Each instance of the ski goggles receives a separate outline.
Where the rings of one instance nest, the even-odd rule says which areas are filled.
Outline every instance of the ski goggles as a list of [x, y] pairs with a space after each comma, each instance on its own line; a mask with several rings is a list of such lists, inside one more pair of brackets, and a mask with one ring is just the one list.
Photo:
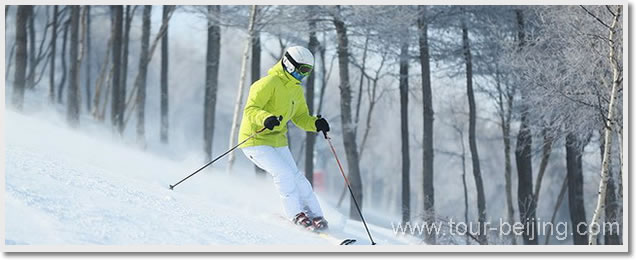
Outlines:
[[289, 62], [293, 65], [298, 73], [303, 76], [308, 76], [311, 72], [313, 70], [313, 66], [308, 64], [300, 64], [295, 61], [288, 52], [287, 54], [286, 52], [285, 56]]

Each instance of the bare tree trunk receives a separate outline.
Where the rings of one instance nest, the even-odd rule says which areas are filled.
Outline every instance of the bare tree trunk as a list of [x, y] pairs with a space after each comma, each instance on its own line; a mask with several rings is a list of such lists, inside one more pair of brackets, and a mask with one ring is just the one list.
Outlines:
[[[120, 96], [122, 100], [120, 115], [125, 118], [126, 111], [125, 100], [127, 89], [127, 80], [129, 48], [129, 44], [130, 24], [132, 20], [132, 15], [134, 11], [131, 13], [130, 9], [130, 5], [126, 5], [125, 10], [125, 14], [123, 20], [123, 27], [122, 46], [123, 50], [122, 51], [121, 77]], [[123, 128], [123, 122], [122, 124], [122, 130]]]
[[[138, 87], [141, 81], [141, 74], [138, 70], [138, 73], [136, 74], [133, 87], [129, 93], [130, 93], [126, 99], [123, 111], [128, 111], [130, 112], [124, 113], [125, 117], [124, 122], [124, 130], [126, 126], [128, 121], [132, 117], [133, 111], [137, 105], [137, 101], [133, 102], [136, 98], [138, 90]], [[149, 49], [147, 58], [144, 62], [146, 67], [150, 62], [155, 50], [163, 36], [167, 31], [168, 23], [175, 9], [173, 5], [168, 12], [167, 18], [162, 20], [161, 26]], [[144, 145], [145, 141], [140, 142], [140, 144]]]
[[51, 55], [50, 65], [49, 72], [49, 102], [54, 104], [55, 98], [55, 76], [56, 72], [55, 68], [56, 52], [57, 32], [58, 16], [58, 5], [53, 5], [53, 11], [52, 26], [53, 28], [52, 33], [52, 37], [50, 41]]
[[[515, 152], [515, 157], [517, 165], [518, 181], [518, 194], [517, 198], [518, 202], [520, 220], [523, 225], [523, 234], [524, 244], [536, 245], [538, 240], [535, 234], [537, 234], [536, 215], [536, 203], [533, 190], [532, 169], [532, 157], [531, 153], [532, 145], [532, 134], [530, 128], [528, 116], [528, 110], [527, 105], [522, 104], [521, 109], [521, 124], [517, 138], [517, 142]], [[519, 48], [523, 48], [525, 44], [525, 38], [523, 14], [521, 10], [515, 10], [518, 26], [518, 34]], [[522, 90], [522, 100], [525, 94]]]
[[[435, 212], [434, 172], [434, 149], [433, 136], [434, 114], [432, 98], [431, 78], [428, 34], [428, 22], [426, 16], [427, 6], [419, 6], [421, 14], [418, 20], [419, 47], [420, 55], [421, 73], [422, 81], [423, 115], [423, 177], [424, 207], [425, 215], [429, 217], [426, 221], [430, 223], [434, 222]], [[436, 236], [432, 232], [426, 234], [425, 238], [426, 244], [436, 244]], [[465, 175], [463, 179], [465, 183]]]
[[64, 27], [62, 43], [62, 48], [60, 58], [61, 59], [62, 73], [61, 81], [58, 84], [58, 92], [57, 101], [60, 105], [62, 102], [62, 93], [63, 95], [64, 86], [66, 82], [67, 69], [66, 62], [66, 56], [67, 36], [70, 22], [70, 18], [65, 22], [64, 23]]
[[469, 108], [469, 145], [471, 153], [473, 172], [477, 194], [479, 229], [478, 239], [480, 244], [488, 244], [485, 227], [486, 220], [486, 204], [482, 176], [481, 176], [479, 156], [478, 153], [475, 133], [476, 129], [476, 108], [473, 87], [472, 76], [473, 78], [472, 63], [472, 58], [467, 28], [465, 22], [462, 21], [462, 33], [463, 51], [465, 60], [467, 85], [467, 93]]
[[15, 57], [16, 63], [16, 67], [14, 77], [12, 100], [13, 105], [17, 110], [22, 111], [23, 108], [26, 72], [27, 58], [28, 54], [27, 49], [27, 26], [28, 18], [32, 10], [32, 6], [22, 5], [17, 6], [16, 23], [16, 53]]
[[[408, 50], [409, 46], [407, 40], [403, 38], [400, 51], [399, 82], [400, 98], [401, 138], [402, 170], [402, 203], [401, 207], [402, 211], [402, 222], [406, 223], [410, 221], [410, 159], [409, 142], [408, 119], [408, 96], [409, 92], [408, 77], [408, 67], [409, 57]], [[408, 35], [408, 31], [407, 33], [404, 35]]]
[[374, 78], [369, 77], [367, 83], [372, 86], [368, 86], [368, 92], [369, 104], [366, 118], [367, 118], [365, 130], [362, 139], [359, 151], [359, 157], [362, 158], [363, 153], [366, 146], [366, 143], [368, 139], [368, 136], [372, 127], [372, 117], [374, 110], [375, 106], [383, 93], [377, 94], [378, 81], [380, 77], [380, 74], [384, 66], [386, 59], [386, 54], [383, 54], [381, 58], [380, 64], [375, 72]]
[[136, 128], [137, 143], [145, 147], [145, 112], [146, 90], [146, 85], [148, 65], [149, 55], [149, 43], [151, 27], [151, 18], [152, 6], [149, 5], [144, 6], [142, 24], [141, 51], [139, 65], [139, 76], [135, 78], [135, 87], [137, 91], [136, 100], [137, 123]]
[[[459, 138], [461, 145], [461, 154], [460, 156], [462, 164], [462, 181], [464, 200], [464, 219], [465, 223], [469, 223], [469, 219], [468, 215], [469, 215], [468, 193], [466, 177], [466, 151], [464, 141], [464, 132], [461, 127], [457, 126], [453, 126], [455, 130], [459, 136]], [[465, 238], [465, 243], [470, 246], [470, 235], [468, 232]]]
[[[307, 132], [306, 135], [305, 162], [305, 175], [309, 182], [313, 185], [314, 162], [314, 152], [316, 140], [316, 133], [311, 132]], [[308, 109], [310, 114], [314, 112], [314, 98], [316, 75], [314, 70], [307, 80], [305, 94], [306, 96]], [[316, 36], [316, 22], [313, 18], [309, 22], [309, 37], [308, 48], [313, 55], [317, 54], [320, 44]], [[314, 67], [315, 69], [315, 62]]]
[[615, 56], [616, 48], [617, 48], [615, 44], [617, 27], [619, 23], [619, 18], [623, 7], [619, 6], [614, 13], [613, 20], [609, 30], [609, 59], [612, 71], [612, 85], [608, 110], [608, 114], [605, 123], [604, 148], [599, 187], [598, 198], [590, 227], [588, 243], [590, 245], [596, 245], [596, 238], [599, 232], [600, 218], [602, 216], [605, 205], [605, 199], [607, 192], [607, 185], [609, 174], [609, 170], [611, 162], [612, 148], [612, 135], [615, 124], [614, 113], [616, 106], [616, 101], [620, 82], [619, 79], [620, 74], [618, 60]]
[[13, 64], [12, 60], [14, 59], [14, 53], [16, 48], [16, 44], [15, 41], [14, 41], [8, 57], [8, 64], [6, 64], [5, 77], [6, 80], [9, 80], [10, 71]]
[[69, 86], [67, 92], [67, 122], [74, 127], [78, 126], [79, 122], [79, 105], [80, 107], [79, 89], [80, 73], [82, 54], [82, 45], [80, 42], [82, 38], [80, 34], [80, 19], [82, 19], [80, 12], [80, 6], [74, 5], [71, 8], [71, 24], [70, 47], [70, 61], [71, 59]]
[[366, 33], [364, 46], [362, 58], [360, 66], [360, 77], [358, 90], [355, 114], [355, 124], [356, 132], [357, 134], [357, 130], [359, 121], [359, 117], [361, 106], [364, 78], [366, 72], [365, 71], [366, 65], [367, 55], [369, 44], [369, 32]]
[[535, 201], [535, 208], [538, 208], [539, 197], [542, 181], [545, 174], [551, 153], [552, 149], [553, 140], [549, 133], [546, 127], [543, 131], [543, 137], [542, 154], [539, 171], [536, 178], [536, 184], [534, 193]]
[[[252, 43], [251, 40], [253, 36], [254, 32], [254, 26], [256, 17], [257, 6], [252, 4], [250, 12], [250, 18], [248, 26], [246, 43], [243, 52], [241, 63], [241, 71], [240, 76], [239, 85], [237, 89], [237, 96], [236, 100], [233, 114], [233, 118], [231, 128], [231, 133], [229, 143], [230, 148], [234, 146], [237, 142], [236, 138], [237, 138], [239, 126], [239, 114], [240, 114], [243, 102], [245, 80], [246, 76], [247, 66], [247, 61], [249, 57], [249, 53], [250, 47]], [[230, 153], [228, 161], [228, 172], [231, 172], [233, 166], [234, 160], [234, 153]]]
[[319, 49], [320, 58], [322, 62], [321, 63], [321, 84], [320, 97], [319, 95], [317, 114], [321, 114], [323, 104], [324, 96], [328, 80], [329, 80], [330, 76], [336, 56], [332, 57], [330, 68], [328, 72], [326, 68], [327, 66], [325, 57], [327, 40], [326, 39], [326, 33], [323, 33], [323, 39], [322, 44]]
[[[91, 23], [91, 19], [90, 4], [86, 8], [85, 38], [86, 44], [86, 53], [85, 51], [86, 59], [86, 80], [85, 84], [86, 92], [86, 111], [91, 111], [91, 96], [92, 98], [91, 89], [91, 74], [92, 76], [91, 65], [92, 62], [91, 57], [91, 29], [90, 31]], [[55, 32], [55, 26], [54, 29]]]
[[[609, 229], [606, 229], [604, 233], [604, 244], [609, 245], [620, 245], [619, 227], [612, 224], [618, 223], [619, 211], [618, 212], [619, 203], [616, 192], [617, 188], [616, 182], [614, 174], [614, 169], [613, 164], [610, 164], [608, 170], [607, 188], [605, 200], [604, 202], [606, 206], [604, 214], [605, 214], [605, 223], [609, 223]], [[603, 142], [599, 142], [600, 148], [600, 156], [602, 161], [604, 155], [604, 151], [605, 147]], [[601, 129], [599, 137], [603, 137], [605, 129]]]
[[[251, 54], [251, 83], [253, 83], [260, 79], [261, 55], [261, 49], [260, 32], [255, 31], [252, 39]], [[263, 177], [267, 175], [266, 171], [262, 169], [255, 165], [254, 164], [254, 169], [256, 174]], [[255, 16], [259, 14], [259, 9], [257, 8]]]
[[[347, 29], [345, 24], [340, 15], [340, 6], [336, 6], [336, 13], [333, 22], [336, 29], [338, 44], [337, 50], [339, 63], [340, 87], [340, 94], [341, 120], [344, 146], [348, 165], [349, 180], [350, 180], [353, 193], [362, 208], [363, 200], [362, 185], [359, 167], [359, 160], [355, 135], [355, 128], [353, 124], [351, 106], [351, 87], [349, 79], [349, 69], [348, 71], [349, 59]], [[350, 203], [350, 218], [357, 220], [361, 220], [358, 214], [354, 203]]]
[[221, 40], [221, 33], [220, 26], [214, 22], [213, 17], [219, 17], [220, 13], [220, 6], [207, 6], [208, 16], [208, 32], [206, 66], [206, 82], [204, 106], [204, 139], [205, 145], [204, 147], [208, 160], [212, 159], [213, 142], [214, 136], [216, 103], [218, 88], [218, 76], [220, 56]]
[[106, 92], [105, 90], [106, 95], [104, 95], [104, 103], [102, 104], [101, 111], [99, 113], [97, 117], [99, 121], [103, 121], [105, 120], [106, 108], [108, 104], [111, 95], [108, 94], [112, 87], [112, 83], [113, 75], [115, 70], [113, 66], [111, 66], [109, 70], [109, 72], [107, 76], [105, 85], [106, 87]]
[[[495, 64], [496, 68], [496, 77], [497, 95], [498, 93], [497, 101], [498, 107], [504, 146], [504, 158], [505, 164], [504, 171], [506, 202], [506, 208], [507, 220], [509, 224], [514, 224], [514, 206], [512, 194], [512, 182], [511, 177], [512, 171], [511, 158], [510, 154], [511, 150], [511, 136], [510, 134], [512, 110], [514, 95], [508, 85], [505, 90], [501, 87], [500, 73], [498, 64]], [[509, 237], [513, 245], [517, 244], [516, 235], [512, 234]]]
[[114, 70], [112, 81], [112, 89], [111, 120], [114, 127], [119, 130], [120, 135], [123, 133], [123, 117], [121, 109], [123, 103], [121, 95], [121, 81], [122, 49], [121, 51], [122, 44], [123, 6], [110, 6], [114, 16], [114, 32], [113, 39], [112, 62], [112, 66]]
[[29, 50], [28, 53], [28, 71], [26, 81], [26, 88], [31, 90], [34, 86], [34, 80], [36, 72], [37, 63], [36, 61], [37, 55], [35, 51], [36, 47], [36, 42], [35, 19], [35, 10], [36, 6], [32, 6], [29, 14], [28, 23], [28, 39], [27, 41]]
[[[565, 192], [567, 191], [568, 184], [568, 180], [567, 176], [566, 176], [563, 181], [559, 194], [557, 198], [556, 202], [551, 218], [550, 223], [555, 223], [556, 217], [557, 214], [560, 207], [565, 196]], [[548, 229], [549, 234], [546, 234], [546, 239], [544, 244], [548, 246], [551, 237], [553, 233], [553, 229]]]
[[[101, 90], [104, 85], [104, 81], [106, 81], [106, 78], [110, 76], [110, 54], [112, 47], [112, 38], [113, 32], [111, 29], [111, 34], [106, 45], [106, 52], [104, 56], [104, 59], [101, 66], [99, 75], [95, 83], [95, 92], [93, 98], [93, 102], [91, 114], [92, 114], [94, 118], [99, 118], [100, 112], [99, 107], [100, 109]], [[108, 90], [104, 92], [108, 97]]]
[[[168, 133], [169, 125], [168, 110], [169, 112], [168, 103], [169, 99], [168, 92], [168, 58], [169, 60], [168, 51], [168, 29], [166, 24], [166, 29], [162, 37], [161, 44], [161, 77], [160, 81], [161, 89], [161, 102], [160, 108], [161, 112], [160, 133], [160, 138], [162, 143], [168, 143]], [[171, 6], [163, 6], [162, 19], [164, 21], [168, 20]]]
[[571, 228], [573, 232], [573, 242], [577, 245], [583, 245], [588, 243], [584, 234], [586, 230], [587, 225], [580, 223], [586, 223], [584, 198], [583, 189], [582, 155], [583, 147], [579, 143], [578, 139], [574, 134], [570, 133], [566, 136], [566, 158], [568, 187], [568, 198], [571, 223]]

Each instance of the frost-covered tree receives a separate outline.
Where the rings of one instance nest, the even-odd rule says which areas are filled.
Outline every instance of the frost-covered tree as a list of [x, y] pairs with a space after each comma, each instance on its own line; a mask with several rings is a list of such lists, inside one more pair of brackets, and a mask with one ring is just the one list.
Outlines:
[[[617, 7], [613, 6], [547, 6], [533, 8], [534, 12], [528, 12], [527, 44], [509, 63], [518, 73], [520, 90], [527, 93], [521, 102], [528, 107], [530, 116], [529, 120], [531, 129], [536, 131], [545, 130], [544, 125], [550, 125], [548, 133], [554, 140], [565, 139], [568, 170], [568, 191], [572, 229], [580, 222], [586, 222], [583, 185], [583, 170], [581, 164], [583, 148], [597, 131], [606, 127], [614, 88], [620, 89], [622, 81], [622, 69], [617, 61], [622, 60], [622, 39], [609, 40], [611, 31], [620, 32], [620, 22], [612, 29], [611, 22], [617, 15]], [[589, 244], [588, 238], [578, 232], [574, 232], [574, 244]], [[622, 99], [620, 91], [616, 91], [614, 98], [617, 106]], [[620, 126], [622, 121], [621, 115], [617, 114], [615, 119], [610, 120]], [[600, 195], [605, 185], [601, 174]], [[610, 56], [611, 49], [615, 50], [614, 57]]]

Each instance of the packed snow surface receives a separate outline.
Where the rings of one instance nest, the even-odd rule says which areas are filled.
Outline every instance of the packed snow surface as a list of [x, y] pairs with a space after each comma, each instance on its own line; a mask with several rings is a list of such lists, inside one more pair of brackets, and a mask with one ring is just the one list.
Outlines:
[[[297, 228], [282, 218], [282, 206], [270, 178], [255, 177], [252, 166], [239, 166], [229, 175], [222, 166], [212, 166], [189, 179], [171, 191], [168, 187], [198, 168], [205, 161], [197, 155], [189, 156], [184, 160], [175, 160], [164, 154], [145, 151], [134, 144], [126, 144], [99, 123], [84, 119], [79, 129], [68, 128], [62, 118], [25, 115], [9, 110], [4, 116], [5, 144], [5, 245], [267, 245], [271, 244], [288, 245], [298, 244], [307, 245], [329, 244], [333, 242]], [[327, 203], [322, 203], [327, 218], [330, 222], [332, 236], [338, 238], [355, 238], [362, 244], [369, 244], [362, 223], [348, 219]], [[406, 244], [419, 243], [417, 239], [394, 235], [391, 229], [371, 224], [370, 229], [378, 244]]]

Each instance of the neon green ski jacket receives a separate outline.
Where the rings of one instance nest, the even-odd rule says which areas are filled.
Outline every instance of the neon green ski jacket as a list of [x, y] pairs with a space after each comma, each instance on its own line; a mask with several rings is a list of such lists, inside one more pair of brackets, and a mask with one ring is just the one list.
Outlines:
[[253, 83], [250, 88], [249, 93], [243, 113], [238, 139], [238, 143], [244, 140], [254, 133], [264, 128], [264, 123], [265, 119], [271, 116], [282, 116], [281, 124], [272, 130], [267, 129], [243, 144], [239, 147], [246, 147], [264, 145], [275, 147], [282, 147], [288, 145], [288, 140], [286, 135], [287, 129], [286, 123], [290, 120], [297, 126], [303, 130], [316, 132], [315, 122], [318, 118], [310, 115], [307, 106], [302, 87], [297, 79], [285, 72], [280, 61], [268, 70], [268, 75]]

